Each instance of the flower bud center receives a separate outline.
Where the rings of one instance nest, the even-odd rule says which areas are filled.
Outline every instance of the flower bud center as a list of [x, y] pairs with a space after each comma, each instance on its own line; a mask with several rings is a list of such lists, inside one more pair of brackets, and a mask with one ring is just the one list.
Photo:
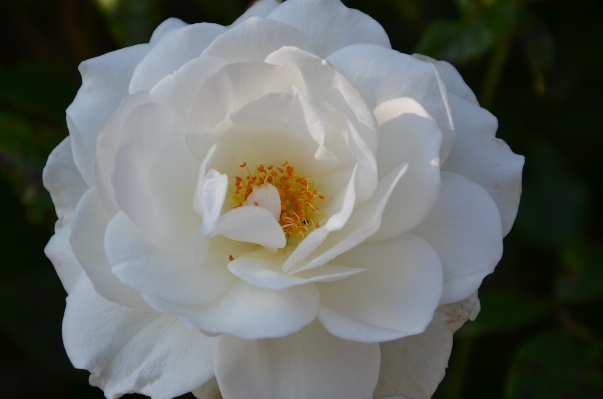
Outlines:
[[315, 228], [319, 228], [322, 217], [318, 207], [325, 196], [315, 189], [313, 179], [302, 177], [291, 164], [286, 161], [280, 166], [270, 165], [266, 167], [262, 164], [257, 165], [253, 170], [249, 168], [246, 162], [239, 166], [247, 172], [247, 176], [235, 176], [235, 184], [230, 189], [231, 198], [235, 203], [234, 208], [243, 206], [256, 187], [269, 184], [275, 187], [278, 191], [280, 199], [280, 213], [279, 222], [285, 234], [295, 236], [303, 236]]

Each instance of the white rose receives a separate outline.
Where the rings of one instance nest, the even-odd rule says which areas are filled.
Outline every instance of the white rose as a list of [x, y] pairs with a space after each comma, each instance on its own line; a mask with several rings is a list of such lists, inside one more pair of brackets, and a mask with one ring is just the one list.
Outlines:
[[50, 156], [44, 177], [60, 218], [46, 251], [69, 294], [63, 328], [65, 348], [75, 367], [91, 371], [90, 383], [103, 389], [109, 399], [134, 391], [156, 398], [170, 398], [192, 391], [199, 399], [221, 395], [228, 399], [361, 398], [384, 397], [429, 398], [442, 378], [452, 344], [452, 332], [480, 310], [476, 292], [484, 276], [492, 272], [502, 253], [502, 239], [514, 222], [520, 195], [523, 157], [513, 154], [506, 144], [494, 137], [498, 121], [478, 104], [472, 92], [449, 63], [394, 52], [382, 27], [373, 19], [334, 0], [261, 0], [229, 27], [206, 23], [189, 25], [172, 18], [158, 26], [149, 43], [122, 49], [81, 63], [83, 85], [66, 113], [70, 135]]

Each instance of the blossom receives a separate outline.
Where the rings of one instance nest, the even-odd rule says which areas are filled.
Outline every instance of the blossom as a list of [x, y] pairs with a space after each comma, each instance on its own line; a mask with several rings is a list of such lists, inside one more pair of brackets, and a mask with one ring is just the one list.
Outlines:
[[134, 391], [157, 398], [170, 398], [192, 391], [198, 398], [315, 398], [430, 397], [443, 376], [456, 328], [480, 311], [476, 293], [484, 277], [493, 271], [502, 254], [502, 239], [513, 225], [519, 201], [523, 160], [496, 138], [497, 120], [479, 105], [474, 95], [451, 64], [393, 51], [382, 27], [367, 15], [344, 7], [339, 0], [260, 0], [229, 27], [208, 23], [188, 24], [169, 18], [156, 29], [149, 42], [110, 53], [81, 63], [82, 87], [66, 113], [70, 136], [53, 151], [44, 172], [44, 181], [53, 198], [59, 219], [46, 251], [69, 294], [63, 325], [64, 344], [73, 366], [91, 371], [90, 383], [103, 389], [109, 399]]

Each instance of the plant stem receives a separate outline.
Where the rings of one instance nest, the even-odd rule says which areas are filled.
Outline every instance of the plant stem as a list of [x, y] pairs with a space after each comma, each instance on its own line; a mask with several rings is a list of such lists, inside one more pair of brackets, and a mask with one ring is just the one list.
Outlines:
[[508, 54], [512, 39], [512, 34], [511, 34], [500, 41], [497, 45], [491, 59], [483, 84], [480, 97], [480, 102], [481, 106], [487, 109], [490, 109], [496, 88]]

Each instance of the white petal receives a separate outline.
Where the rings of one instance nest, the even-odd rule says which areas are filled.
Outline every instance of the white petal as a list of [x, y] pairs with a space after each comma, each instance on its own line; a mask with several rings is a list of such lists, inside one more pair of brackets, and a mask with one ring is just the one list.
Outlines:
[[280, 225], [269, 211], [261, 207], [249, 206], [245, 206], [228, 211], [217, 219], [212, 229], [207, 234], [210, 238], [220, 234], [230, 239], [243, 242], [253, 243], [269, 247], [283, 248], [286, 243], [286, 237]]
[[67, 305], [63, 322], [63, 339], [68, 356], [76, 368], [85, 369], [91, 371], [90, 384], [101, 388], [109, 399], [117, 398], [126, 393], [140, 393], [159, 399], [169, 399], [189, 392], [213, 377], [213, 367], [212, 363], [214, 339], [204, 336], [201, 332], [188, 329], [174, 317], [150, 311], [143, 311], [132, 309], [109, 302], [97, 294], [89, 280], [84, 275], [78, 282], [67, 299]]
[[313, 102], [324, 102], [337, 107], [349, 117], [358, 130], [360, 135], [370, 148], [372, 152], [376, 151], [378, 144], [378, 138], [376, 134], [377, 125], [371, 110], [367, 105], [358, 89], [341, 74], [327, 61], [295, 47], [286, 46], [272, 53], [266, 58], [265, 62], [276, 65], [290, 63], [297, 66], [301, 72], [306, 84], [308, 99]]
[[269, 398], [288, 399], [313, 398], [344, 399], [367, 399], [371, 398], [378, 377], [380, 356], [377, 344], [364, 344], [342, 340], [329, 334], [319, 323], [315, 322], [299, 332], [281, 339], [250, 341], [228, 336], [222, 336], [217, 339], [215, 350], [215, 371], [223, 396], [230, 399], [265, 399]]
[[65, 225], [70, 223], [76, 205], [80, 198], [88, 189], [88, 187], [74, 163], [71, 144], [71, 138], [67, 137], [50, 154], [46, 165], [43, 171], [43, 180], [44, 186], [50, 193], [59, 221], [60, 225]]
[[228, 262], [227, 254], [220, 259], [213, 259], [210, 249], [210, 243], [200, 234], [195, 243], [196, 253], [190, 248], [172, 248], [153, 243], [144, 238], [124, 213], [118, 213], [107, 226], [105, 249], [114, 274], [124, 283], [149, 296], [176, 303], [195, 304], [207, 302], [214, 299], [225, 292], [234, 282], [234, 278], [225, 267]]
[[51, 261], [65, 289], [69, 293], [82, 272], [82, 268], [72, 251], [69, 239], [71, 229], [70, 225], [77, 203], [88, 188], [81, 175], [74, 163], [70, 141], [70, 137], [66, 137], [51, 153], [43, 172], [43, 180], [45, 188], [50, 192], [56, 211], [58, 219], [55, 225], [55, 234], [44, 249], [45, 254]]
[[83, 196], [76, 208], [71, 228], [70, 243], [73, 251], [87, 275], [94, 285], [96, 291], [107, 300], [137, 309], [150, 310], [149, 306], [142, 298], [139, 292], [122, 283], [118, 279], [111, 271], [104, 248], [105, 229], [111, 218], [104, 209], [95, 188], [91, 188]]
[[250, 340], [269, 338], [280, 338], [298, 331], [317, 317], [319, 306], [319, 293], [314, 283], [306, 284], [281, 290], [274, 290], [258, 287], [239, 280], [225, 294], [206, 304], [195, 306], [182, 306], [148, 297], [144, 297], [156, 309], [175, 315], [185, 322], [189, 328], [200, 329], [211, 334], [227, 334]]
[[152, 46], [148, 44], [141, 44], [112, 52], [85, 61], [80, 64], [79, 69], [82, 76], [82, 85], [72, 104], [67, 109], [67, 122], [72, 139], [74, 160], [84, 179], [90, 187], [94, 185], [93, 167], [96, 144], [99, 133], [111, 115], [118, 107], [120, 103], [128, 94], [128, 84], [135, 68]]
[[341, 266], [328, 264], [318, 268], [292, 275], [287, 274], [282, 271], [282, 266], [286, 258], [286, 254], [282, 253], [272, 254], [264, 249], [260, 249], [253, 252], [241, 255], [228, 264], [228, 270], [236, 276], [247, 282], [256, 286], [278, 290], [308, 283], [317, 282], [335, 281], [361, 272], [365, 270], [360, 268], [352, 268]]
[[428, 241], [439, 253], [444, 270], [444, 290], [440, 304], [447, 304], [460, 301], [466, 298], [478, 289], [484, 277], [492, 272], [502, 256], [502, 224], [497, 205], [487, 192], [480, 186], [461, 176], [450, 172], [442, 172], [442, 184], [439, 198], [428, 217], [418, 226], [409, 232]]
[[165, 19], [161, 24], [160, 23], [154, 31], [149, 42], [153, 44], [160, 40], [169, 30], [174, 29], [178, 29], [189, 25], [178, 18], [172, 18]]
[[425, 399], [430, 398], [443, 378], [447, 367], [453, 343], [453, 333], [465, 323], [468, 319], [472, 320], [476, 317], [479, 310], [479, 303], [476, 293], [464, 301], [442, 306], [437, 309], [432, 322], [423, 333], [413, 336], [394, 341], [380, 343], [381, 353], [381, 364], [379, 380], [374, 394], [374, 398], [395, 397], [406, 397], [416, 399]]
[[385, 101], [374, 110], [379, 122], [380, 146], [376, 156], [380, 177], [385, 175], [401, 163], [408, 163], [408, 169], [396, 186], [384, 211], [380, 229], [369, 241], [376, 241], [394, 237], [415, 227], [427, 216], [437, 199], [440, 187], [440, 175], [439, 154], [442, 135], [438, 126], [435, 122], [417, 102], [407, 97]]
[[179, 119], [168, 109], [152, 102], [138, 107], [132, 113], [124, 125], [125, 136], [116, 155], [112, 181], [116, 201], [120, 209], [124, 211], [141, 232], [151, 239], [173, 245], [187, 245], [190, 238], [199, 226], [201, 222], [192, 205], [198, 168], [196, 160], [189, 153], [184, 142], [184, 129]]
[[357, 168], [356, 166], [349, 180], [348, 185], [332, 202], [330, 206], [326, 209], [323, 207], [322, 211], [331, 216], [322, 227], [316, 229], [306, 236], [290, 255], [282, 267], [283, 271], [287, 272], [292, 271], [297, 264], [302, 261], [324, 242], [331, 233], [340, 230], [345, 226], [353, 212], [356, 199], [355, 186]]
[[413, 54], [413, 57], [423, 61], [431, 63], [435, 66], [439, 73], [441, 78], [449, 93], [453, 93], [474, 104], [479, 106], [478, 100], [473, 92], [465, 82], [460, 74], [453, 65], [446, 61], [439, 61], [427, 56], [419, 54]]
[[198, 399], [223, 399], [221, 394], [219, 388], [216, 378], [214, 377], [198, 388], [190, 392]]
[[269, 14], [267, 18], [281, 21], [298, 29], [310, 38], [318, 56], [325, 57], [339, 49], [357, 43], [372, 43], [387, 48], [391, 48], [388, 36], [379, 23], [369, 16], [357, 10], [347, 8], [338, 0], [289, 0]]
[[275, 66], [257, 62], [250, 62], [246, 63], [230, 64], [223, 67], [215, 74], [206, 80], [199, 90], [199, 94], [194, 103], [189, 124], [190, 131], [197, 133], [210, 133], [227, 118], [233, 112], [238, 110], [244, 105], [269, 93], [282, 92], [288, 92], [291, 86], [297, 87], [301, 92], [305, 92], [305, 84], [298, 69], [292, 65]]
[[228, 176], [220, 173], [213, 169], [206, 174], [199, 174], [199, 180], [195, 189], [195, 193], [193, 201], [193, 206], [195, 210], [203, 220], [203, 231], [207, 234], [213, 229], [216, 222], [220, 216], [228, 186]]
[[344, 339], [362, 342], [376, 342], [387, 341], [423, 332], [430, 322], [441, 298], [443, 273], [438, 253], [424, 240], [408, 233], [392, 239], [371, 244], [362, 244], [336, 258], [333, 262], [347, 267], [366, 268], [366, 272], [334, 282], [318, 284], [322, 305], [319, 318], [329, 332]]
[[250, 7], [238, 18], [230, 26], [231, 28], [238, 25], [243, 22], [252, 17], [264, 17], [267, 15], [278, 6], [280, 5], [280, 2], [276, 0], [258, 0]]
[[357, 44], [340, 50], [327, 58], [337, 70], [353, 83], [360, 90], [369, 106], [373, 108], [385, 101], [401, 97], [408, 97], [415, 100], [434, 118], [441, 130], [443, 138], [440, 154], [440, 158], [442, 162], [446, 159], [454, 141], [454, 126], [449, 108], [446, 89], [436, 69], [432, 64], [421, 61], [411, 56], [378, 46], [363, 44]]
[[486, 110], [467, 101], [451, 93], [449, 99], [457, 131], [456, 139], [450, 155], [441, 169], [459, 174], [480, 185], [491, 195], [498, 205], [503, 224], [504, 235], [508, 234], [516, 217], [522, 188], [522, 170], [524, 163], [524, 157], [513, 153], [509, 147], [503, 140], [497, 139], [495, 135], [498, 125], [496, 118]]
[[82, 267], [73, 252], [69, 240], [71, 232], [71, 225], [66, 225], [56, 229], [55, 232], [44, 249], [44, 253], [52, 263], [61, 281], [66, 292], [69, 293], [74, 285], [81, 275], [83, 271]]
[[149, 93], [149, 98], [154, 102], [168, 107], [181, 116], [183, 120], [187, 120], [194, 101], [199, 93], [200, 88], [208, 77], [212, 75], [225, 65], [226, 61], [220, 58], [211, 56], [200, 56], [186, 63], [172, 74], [167, 75], [153, 86]]
[[243, 204], [243, 206], [259, 206], [269, 211], [274, 217], [277, 222], [280, 220], [281, 206], [280, 195], [276, 187], [267, 183], [258, 186], [254, 186], [251, 193]]
[[140, 92], [126, 97], [101, 131], [97, 141], [96, 156], [94, 168], [95, 176], [95, 187], [105, 208], [112, 216], [120, 210], [116, 203], [115, 196], [111, 180], [115, 164], [115, 157], [125, 134], [124, 129], [124, 124], [131, 114], [134, 109], [148, 101], [148, 92]]
[[199, 23], [168, 31], [145, 56], [136, 67], [129, 85], [129, 93], [135, 93], [139, 91], [148, 91], [163, 78], [177, 70], [187, 62], [199, 56], [215, 38], [228, 29], [220, 25], [209, 23]]
[[288, 25], [279, 22], [258, 17], [252, 17], [247, 19], [240, 24], [232, 28], [214, 40], [203, 53], [203, 55], [213, 55], [224, 59], [232, 63], [252, 61], [263, 61], [272, 52], [284, 46], [294, 46], [304, 50], [312, 52], [312, 46], [303, 33]]
[[[320, 266], [330, 261], [339, 255], [349, 250], [367, 239], [377, 232], [380, 228], [382, 215], [391, 194], [399, 180], [407, 172], [407, 165], [404, 164], [393, 170], [383, 179], [379, 183], [374, 195], [371, 199], [357, 206], [342, 230], [330, 234], [327, 240], [313, 252], [311, 256], [306, 259], [296, 267], [296, 271], [307, 270]], [[321, 228], [316, 231], [323, 230]]]

